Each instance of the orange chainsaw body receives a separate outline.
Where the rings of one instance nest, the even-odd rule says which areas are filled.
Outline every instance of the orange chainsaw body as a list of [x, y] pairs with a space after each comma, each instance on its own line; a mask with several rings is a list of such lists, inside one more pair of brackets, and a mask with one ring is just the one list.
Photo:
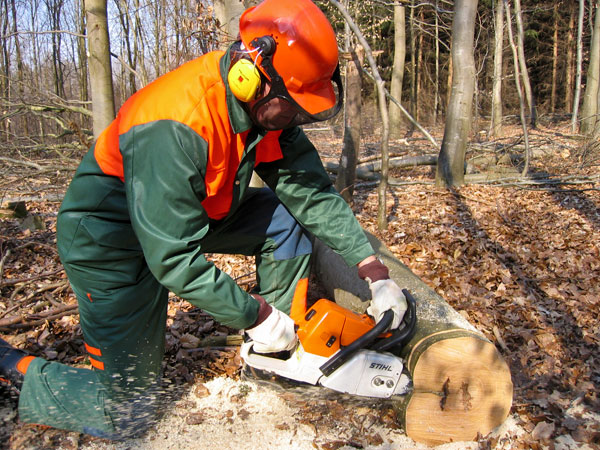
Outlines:
[[365, 314], [361, 315], [342, 307], [335, 303], [326, 299], [320, 299], [302, 315], [297, 314], [293, 317], [298, 327], [297, 334], [304, 349], [309, 353], [326, 357], [330, 357], [339, 350], [341, 346], [347, 346], [375, 326], [374, 320]]

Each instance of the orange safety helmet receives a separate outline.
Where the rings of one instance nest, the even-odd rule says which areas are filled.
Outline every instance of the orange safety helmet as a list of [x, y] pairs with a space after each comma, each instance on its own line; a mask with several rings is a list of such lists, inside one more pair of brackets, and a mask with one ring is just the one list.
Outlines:
[[[318, 115], [337, 106], [334, 114], [326, 114], [331, 117], [340, 110], [340, 83], [337, 97], [332, 81], [336, 81], [334, 75], [339, 77], [338, 50], [335, 34], [327, 18], [319, 8], [309, 0], [265, 0], [261, 3], [248, 9], [241, 15], [239, 29], [242, 42], [262, 72], [272, 82], [271, 72], [261, 65], [263, 58], [260, 51], [252, 52], [256, 47], [257, 39], [266, 36], [272, 36], [276, 45], [272, 55], [272, 66], [279, 75], [293, 100], [310, 115]], [[313, 119], [324, 120], [330, 117]]]

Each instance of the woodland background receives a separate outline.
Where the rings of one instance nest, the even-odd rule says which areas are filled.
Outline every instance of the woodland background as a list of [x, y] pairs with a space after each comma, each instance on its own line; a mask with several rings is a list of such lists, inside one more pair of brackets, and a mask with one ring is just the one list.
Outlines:
[[[597, 448], [600, 442], [600, 382], [598, 305], [600, 296], [600, 231], [598, 83], [600, 64], [599, 4], [595, 1], [389, 1], [340, 2], [359, 28], [368, 46], [362, 49], [334, 1], [317, 2], [328, 15], [338, 34], [344, 75], [359, 75], [358, 123], [350, 121], [357, 114], [347, 110], [328, 123], [305, 127], [328, 167], [337, 168], [350, 140], [356, 158], [358, 178], [341, 187], [363, 226], [380, 237], [397, 256], [493, 342], [509, 362], [516, 388], [512, 414], [522, 432], [480, 438], [479, 448]], [[74, 298], [55, 250], [55, 218], [65, 188], [94, 136], [89, 55], [85, 11], [96, 2], [80, 0], [0, 0], [0, 196], [3, 216], [0, 221], [0, 334], [12, 343], [51, 360], [87, 366]], [[110, 0], [106, 3], [115, 107], [156, 77], [205, 52], [226, 46], [235, 36], [230, 18], [249, 3], [178, 0]], [[235, 378], [239, 367], [234, 349], [202, 350], [195, 339], [230, 333], [178, 298], [171, 299], [164, 377], [182, 387], [223, 374]], [[437, 183], [435, 165], [446, 138], [455, 66], [452, 57], [452, 23], [458, 8], [474, 7], [474, 86], [464, 147], [465, 185], [448, 188]], [[1, 442], [9, 448], [80, 447], [90, 438], [19, 424], [9, 397], [3, 397]], [[386, 89], [413, 118], [412, 122], [388, 96], [389, 140], [384, 141], [376, 78], [368, 61], [354, 62], [370, 53]], [[338, 441], [314, 439], [317, 448], [382, 444], [371, 430], [349, 423], [349, 436]], [[247, 287], [253, 282], [251, 261], [242, 257], [214, 257], [216, 263]], [[385, 225], [379, 221], [381, 196], [377, 165], [386, 145], [400, 167], [391, 167], [385, 197]], [[334, 408], [312, 406], [296, 419], [328, 425], [327, 417], [347, 418]], [[377, 424], [391, 428], [390, 418], [382, 414]], [[392, 84], [392, 77], [401, 77], [399, 92]], [[503, 8], [502, 24], [496, 13]]]

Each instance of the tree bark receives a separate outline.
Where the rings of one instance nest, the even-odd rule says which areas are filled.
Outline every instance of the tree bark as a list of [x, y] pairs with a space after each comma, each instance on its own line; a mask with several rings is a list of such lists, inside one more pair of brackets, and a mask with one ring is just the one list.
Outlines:
[[591, 39], [588, 70], [587, 72], [586, 85], [581, 114], [581, 133], [588, 136], [594, 132], [598, 121], [599, 99], [600, 57], [600, 7], [596, 3], [594, 26]]
[[[401, 103], [405, 65], [406, 49], [405, 7], [400, 5], [394, 5], [394, 59], [391, 80], [390, 95]], [[391, 137], [396, 138], [400, 137], [403, 120], [403, 115], [401, 110], [391, 101], [389, 107], [390, 133]]]
[[567, 113], [572, 113], [573, 109], [573, 104], [572, 106], [574, 84], [575, 76], [573, 47], [574, 37], [575, 16], [574, 11], [574, 4], [569, 1], [569, 18], [567, 35], [566, 46], [566, 58], [565, 91], [564, 106]]
[[107, 0], [85, 0], [88, 36], [89, 56], [88, 62], [90, 78], [93, 114], [93, 132], [96, 139], [114, 118], [115, 113], [110, 55], [109, 38], [107, 20]]
[[571, 123], [571, 129], [573, 133], [576, 131], [579, 112], [579, 104], [581, 92], [582, 74], [583, 44], [582, 40], [585, 4], [585, 0], [579, 0], [579, 5], [578, 24], [576, 45], [577, 49], [577, 59], [575, 71], [576, 75], [574, 100], [573, 101], [573, 105]]
[[439, 8], [439, 0], [436, 0], [435, 7], [435, 19], [434, 17], [435, 24], [435, 61], [434, 94], [432, 116], [432, 125], [435, 127], [437, 124], [439, 101], [440, 70], [440, 53], [439, 22], [439, 16], [438, 12]]
[[558, 51], [559, 43], [558, 39], [559, 33], [559, 20], [558, 8], [560, 4], [556, 3], [554, 8], [553, 15], [554, 26], [553, 37], [552, 68], [551, 93], [550, 104], [550, 109], [551, 113], [554, 113], [556, 109], [556, 96], [557, 86], [558, 64]]
[[222, 34], [219, 38], [219, 47], [224, 50], [236, 39], [239, 32], [239, 19], [244, 9], [244, 3], [240, 0], [215, 0], [214, 3], [215, 15], [219, 23]]
[[521, 5], [521, 0], [514, 0], [515, 18], [517, 26], [517, 40], [518, 60], [520, 67], [524, 90], [530, 114], [530, 123], [533, 128], [535, 128], [537, 123], [537, 111], [535, 99], [533, 94], [524, 52], [524, 35]]
[[464, 181], [464, 165], [466, 148], [471, 128], [472, 105], [475, 77], [475, 67], [473, 49], [475, 18], [477, 7], [477, 0], [456, 0], [454, 18], [452, 26], [452, 48], [451, 55], [453, 63], [452, 88], [447, 114], [443, 140], [438, 161], [436, 176], [436, 185], [441, 186], [461, 186]]
[[502, 113], [503, 115], [502, 100], [503, 50], [504, 38], [504, 5], [503, 0], [496, 1], [495, 22], [494, 49], [494, 61], [493, 82], [492, 99], [490, 135], [495, 138], [502, 136]]
[[[86, 44], [85, 37], [77, 38], [77, 52], [80, 66], [79, 75], [79, 94], [81, 102], [85, 102], [89, 100], [88, 84], [88, 73]], [[78, 0], [78, 29], [80, 34], [84, 36], [86, 31], [86, 24], [84, 0]]]
[[524, 136], [525, 150], [525, 166], [523, 170], [523, 175], [527, 174], [529, 166], [529, 156], [530, 152], [529, 147], [528, 133], [525, 112], [525, 102], [523, 98], [523, 93], [521, 85], [521, 77], [519, 69], [518, 54], [518, 49], [513, 37], [511, 16], [510, 15], [510, 5], [508, 4], [508, 0], [504, 0], [506, 3], [505, 7], [506, 11], [509, 42], [513, 53], [513, 57], [515, 73], [515, 81], [519, 100], [521, 124]]
[[[417, 50], [416, 48], [417, 42], [416, 38], [417, 28], [415, 17], [415, 10], [416, 6], [414, 0], [411, 0], [410, 15], [409, 14], [410, 36], [410, 69], [411, 67], [410, 76], [410, 103], [409, 108], [410, 114], [418, 123], [418, 106], [416, 94], [416, 90], [417, 76], [416, 77], [417, 65], [416, 56]], [[415, 130], [411, 123], [409, 130], [409, 135]]]
[[346, 78], [344, 118], [344, 129], [342, 153], [341, 153], [335, 186], [338, 191], [347, 202], [351, 204], [353, 197], [353, 189], [356, 177], [356, 166], [360, 149], [361, 119], [361, 94], [362, 90], [361, 69], [364, 56], [364, 51], [359, 47], [348, 54], [350, 59], [346, 65]]
[[[392, 254], [376, 237], [367, 234], [377, 254], [390, 270], [390, 277], [400, 286], [407, 289], [417, 301], [417, 332], [401, 352], [413, 382], [413, 391], [407, 395], [392, 398], [396, 412], [408, 436], [416, 441], [433, 446], [452, 441], [475, 440], [478, 434], [485, 435], [504, 421], [510, 412], [513, 390], [509, 368], [493, 344], [480, 333]], [[356, 267], [348, 268], [339, 255], [317, 240], [314, 246], [312, 270], [330, 297], [343, 306], [360, 313], [364, 312], [370, 295], [367, 283], [358, 278]]]

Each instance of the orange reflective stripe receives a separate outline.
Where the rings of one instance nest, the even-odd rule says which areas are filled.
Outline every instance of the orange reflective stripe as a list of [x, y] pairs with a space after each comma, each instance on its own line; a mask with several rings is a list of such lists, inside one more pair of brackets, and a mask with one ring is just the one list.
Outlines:
[[25, 356], [19, 360], [16, 366], [16, 368], [20, 373], [24, 374], [26, 373], [31, 362], [35, 357], [33, 356]]
[[96, 356], [102, 356], [102, 353], [100, 349], [96, 348], [91, 346], [86, 343], [84, 343], [85, 347], [89, 354]]
[[97, 369], [100, 370], [104, 370], [104, 363], [95, 359], [90, 357], [89, 359], [92, 366]]
[[308, 278], [303, 278], [298, 281], [296, 287], [292, 301], [290, 315], [296, 324], [301, 320], [306, 312], [307, 303], [306, 302], [307, 298], [308, 284]]

